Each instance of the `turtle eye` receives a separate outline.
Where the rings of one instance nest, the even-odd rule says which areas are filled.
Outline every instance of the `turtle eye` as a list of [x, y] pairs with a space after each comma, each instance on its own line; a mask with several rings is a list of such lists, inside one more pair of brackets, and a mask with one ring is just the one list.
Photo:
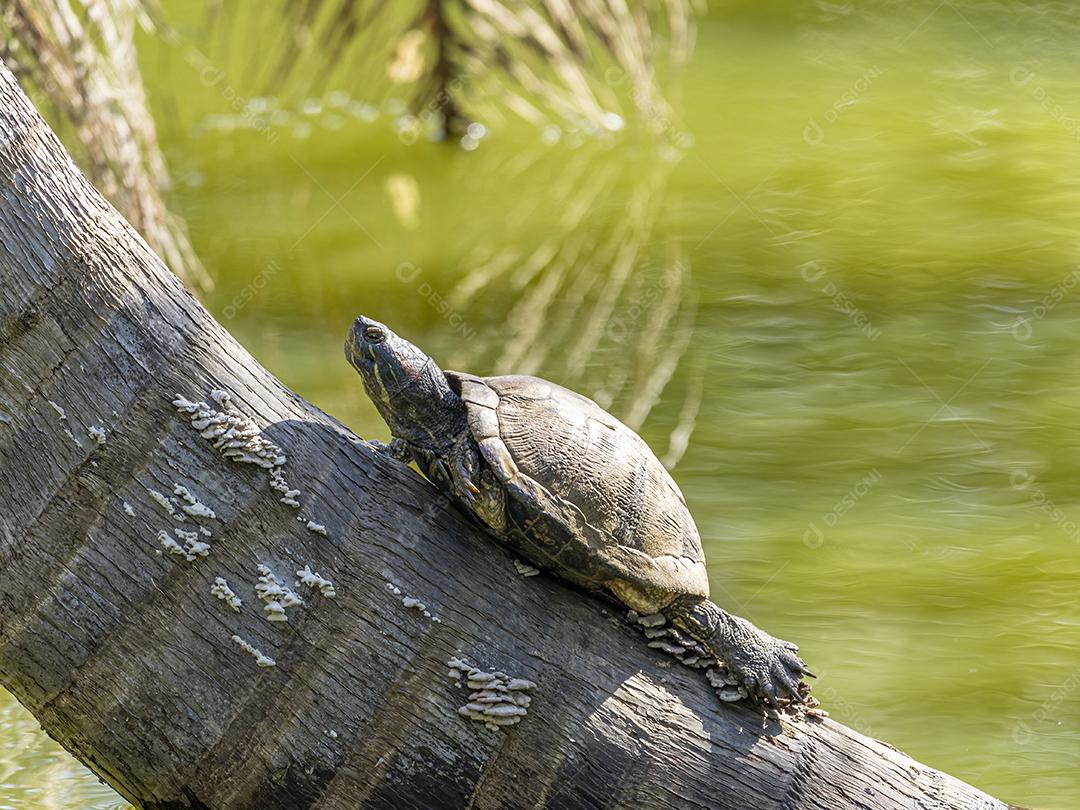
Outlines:
[[384, 341], [386, 337], [384, 330], [376, 326], [368, 326], [365, 330], [364, 335], [366, 340], [370, 343], [376, 344]]

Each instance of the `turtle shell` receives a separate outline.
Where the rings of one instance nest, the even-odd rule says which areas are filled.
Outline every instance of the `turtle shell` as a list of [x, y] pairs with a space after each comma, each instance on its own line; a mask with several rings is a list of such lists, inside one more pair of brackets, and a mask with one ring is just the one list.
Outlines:
[[516, 375], [482, 378], [448, 371], [447, 377], [466, 405], [469, 428], [484, 459], [508, 493], [506, 540], [534, 563], [588, 587], [610, 589], [631, 608], [652, 612], [683, 593], [708, 597], [708, 583], [699, 534], [679, 488], [645, 442], [637, 434], [591, 400], [554, 383], [534, 377]]

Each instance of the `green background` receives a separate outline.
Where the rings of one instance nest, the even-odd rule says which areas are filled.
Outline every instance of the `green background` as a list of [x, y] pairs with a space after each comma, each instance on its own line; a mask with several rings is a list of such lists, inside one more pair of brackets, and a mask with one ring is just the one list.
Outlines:
[[[659, 148], [632, 126], [613, 137], [586, 137], [490, 116], [488, 133], [474, 152], [398, 136], [382, 88], [375, 100], [357, 75], [305, 116], [294, 98], [268, 133], [244, 129], [229, 107], [231, 92], [248, 99], [260, 91], [248, 70], [275, 18], [239, 11], [229, 35], [201, 44], [194, 10], [176, 3], [166, 8], [184, 36], [170, 47], [148, 36], [141, 41], [149, 91], [176, 186], [171, 195], [217, 285], [205, 302], [255, 357], [291, 387], [369, 438], [387, 434], [340, 351], [344, 332], [358, 312], [384, 320], [446, 364], [481, 373], [524, 367], [597, 396], [623, 418], [645, 417], [640, 431], [662, 457], [674, 452], [694, 416], [690, 442], [674, 473], [700, 525], [716, 601], [797, 644], [819, 676], [814, 689], [834, 717], [1009, 801], [1047, 809], [1080, 807], [1080, 503], [1080, 443], [1076, 429], [1080, 371], [1080, 85], [1077, 80], [1080, 11], [1061, 3], [946, 3], [732, 3], [716, 6], [702, 22], [677, 118], [662, 122], [682, 148]], [[54, 745], [9, 697], [0, 694], [0, 808], [115, 807], [120, 800]], [[185, 53], [194, 46], [225, 71], [223, 83], [205, 86]], [[475, 294], [466, 289], [486, 267], [492, 277]], [[356, 105], [367, 99], [382, 110], [374, 120]]]

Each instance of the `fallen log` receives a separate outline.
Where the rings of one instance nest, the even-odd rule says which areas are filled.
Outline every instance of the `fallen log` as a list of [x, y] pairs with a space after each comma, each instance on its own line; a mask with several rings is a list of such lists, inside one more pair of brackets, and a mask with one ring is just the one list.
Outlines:
[[[648, 648], [616, 608], [545, 577], [518, 577], [512, 559], [407, 467], [381, 456], [332, 418], [292, 393], [264, 369], [198, 304], [116, 211], [87, 183], [6, 69], [0, 66], [0, 504], [0, 682], [38, 718], [46, 731], [136, 806], [148, 808], [561, 807], [858, 808], [1005, 808], [1004, 804], [885, 745], [828, 720], [764, 721], [745, 706], [720, 704], [701, 675]], [[491, 726], [458, 714], [477, 687], [447, 672], [450, 659], [536, 683], [517, 726]]]

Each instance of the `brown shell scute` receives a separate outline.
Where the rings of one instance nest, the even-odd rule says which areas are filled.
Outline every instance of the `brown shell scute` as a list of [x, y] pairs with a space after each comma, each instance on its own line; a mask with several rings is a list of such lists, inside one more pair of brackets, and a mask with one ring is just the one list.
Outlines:
[[650, 602], [667, 594], [709, 594], [699, 535], [682, 495], [667, 471], [639, 436], [587, 398], [545, 380], [522, 376], [483, 378], [455, 375], [468, 410], [470, 428], [491, 468], [505, 481], [510, 492], [532, 509], [542, 503], [548, 532], [563, 535], [549, 546], [561, 574], [595, 585], [630, 592], [629, 602]]

